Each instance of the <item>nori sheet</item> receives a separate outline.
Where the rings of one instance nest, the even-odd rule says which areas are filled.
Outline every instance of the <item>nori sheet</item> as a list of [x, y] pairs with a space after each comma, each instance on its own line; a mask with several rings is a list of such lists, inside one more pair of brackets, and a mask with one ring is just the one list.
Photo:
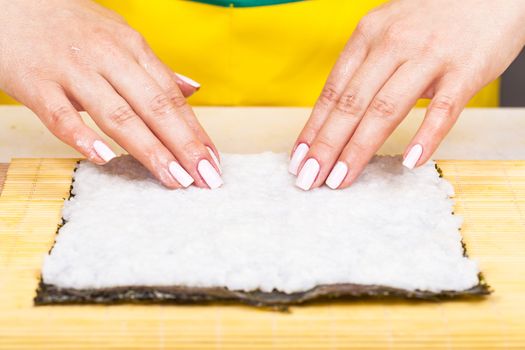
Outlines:
[[[255, 291], [250, 292], [230, 290], [224, 287], [155, 286], [134, 286], [92, 289], [84, 289], [62, 288], [44, 283], [41, 277], [34, 301], [35, 305], [66, 304], [107, 304], [130, 303], [170, 303], [174, 304], [241, 303], [258, 307], [268, 307], [280, 310], [287, 310], [288, 306], [316, 302], [323, 302], [337, 300], [349, 300], [359, 298], [399, 298], [435, 301], [457, 298], [483, 297], [494, 292], [486, 282], [483, 275], [479, 272], [477, 285], [467, 290], [459, 291], [445, 291], [437, 292], [418, 290], [413, 291], [378, 285], [342, 284], [320, 285], [304, 292], [298, 292], [289, 294], [278, 291], [269, 292]], [[464, 242], [462, 241], [464, 256], [468, 256]], [[73, 188], [74, 177], [70, 189], [69, 198], [74, 196], [71, 192]], [[442, 178], [442, 170], [436, 165], [436, 170]], [[57, 233], [65, 222], [64, 218], [57, 228]]]

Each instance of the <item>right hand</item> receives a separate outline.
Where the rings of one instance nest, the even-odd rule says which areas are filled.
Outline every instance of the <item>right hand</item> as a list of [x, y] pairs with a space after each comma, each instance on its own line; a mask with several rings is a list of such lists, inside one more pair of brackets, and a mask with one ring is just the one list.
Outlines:
[[99, 127], [138, 160], [168, 188], [186, 187], [193, 183], [200, 187], [216, 188], [222, 185], [216, 148], [196, 118], [185, 97], [196, 91], [199, 85], [186, 77], [176, 74], [158, 59], [141, 35], [131, 28], [119, 15], [88, 0], [51, 0], [47, 1], [21, 0], [0, 0], [0, 73], [0, 88], [35, 112], [51, 132], [95, 163], [103, 164], [116, 156], [97, 133], [84, 124], [78, 111], [86, 110]]

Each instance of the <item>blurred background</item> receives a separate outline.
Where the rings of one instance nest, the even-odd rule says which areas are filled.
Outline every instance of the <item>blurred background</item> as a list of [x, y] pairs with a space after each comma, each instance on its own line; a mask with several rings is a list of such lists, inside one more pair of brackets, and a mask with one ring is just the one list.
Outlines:
[[[347, 1], [334, 0], [314, 1], [274, 0], [245, 1], [252, 3], [283, 3], [275, 6], [254, 6], [242, 8], [210, 5], [231, 2], [220, 0], [206, 0], [186, 1], [158, 0], [150, 2], [139, 0], [118, 1], [110, 0], [95, 0], [100, 4], [124, 16], [129, 24], [141, 33], [155, 52], [170, 68], [199, 82], [203, 88], [189, 98], [189, 103], [194, 106], [313, 106], [331, 69], [356, 25], [372, 9], [382, 4], [387, 0]], [[501, 78], [487, 85], [469, 101], [468, 107], [525, 106], [525, 55], [523, 51], [516, 61]], [[0, 92], [0, 104], [11, 104], [16, 102]], [[177, 28], [192, 28], [173, 39]], [[421, 99], [416, 107], [425, 107], [430, 101]]]
[[500, 90], [500, 104], [503, 108], [505, 106], [512, 107], [525, 106], [525, 50], [523, 50], [518, 57], [502, 76]]

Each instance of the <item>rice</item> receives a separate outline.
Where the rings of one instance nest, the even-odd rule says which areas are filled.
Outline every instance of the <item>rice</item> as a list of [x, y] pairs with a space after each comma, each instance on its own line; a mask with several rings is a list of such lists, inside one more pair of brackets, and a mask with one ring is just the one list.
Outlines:
[[357, 182], [348, 189], [335, 191], [325, 187], [305, 192], [293, 186], [295, 177], [287, 173], [287, 158], [285, 154], [264, 153], [249, 155], [223, 155], [224, 187], [210, 190], [193, 187], [183, 190], [168, 190], [154, 180], [142, 166], [129, 156], [121, 157], [103, 167], [82, 161], [74, 175], [73, 197], [64, 203], [63, 216], [66, 222], [59, 231], [55, 245], [44, 261], [42, 282], [64, 288], [92, 289], [128, 286], [161, 286], [226, 287], [231, 290], [270, 292], [274, 290], [288, 293], [306, 291], [318, 285], [348, 283], [437, 292], [466, 290], [478, 284], [478, 269], [476, 263], [464, 256], [459, 229], [462, 219], [452, 214], [452, 186], [438, 175], [432, 162], [411, 171], [402, 167], [400, 157], [376, 156]]

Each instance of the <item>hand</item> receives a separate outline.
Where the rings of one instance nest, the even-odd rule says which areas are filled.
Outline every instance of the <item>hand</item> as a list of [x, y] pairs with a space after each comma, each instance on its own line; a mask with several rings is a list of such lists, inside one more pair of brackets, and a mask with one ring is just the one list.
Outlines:
[[44, 1], [22, 0], [0, 0], [0, 88], [34, 111], [53, 134], [97, 164], [102, 164], [116, 156], [94, 131], [84, 124], [78, 111], [85, 110], [102, 130], [117, 142], [154, 174], [168, 188], [188, 187], [193, 181], [197, 186], [215, 188], [222, 184], [219, 165], [213, 161], [218, 153], [212, 142], [199, 123], [185, 99], [199, 88], [198, 84], [183, 76], [174, 73], [156, 57], [141, 35], [128, 26], [119, 15], [87, 0], [56, 0]]
[[499, 76], [519, 53], [525, 42], [525, 0], [493, 1], [463, 0], [398, 0], [377, 8], [362, 19], [348, 42], [330, 75], [307, 123], [297, 139], [290, 165], [290, 172], [298, 175], [297, 186], [305, 190], [325, 184], [334, 189], [347, 187], [353, 183], [376, 152], [415, 104], [418, 98], [432, 98], [422, 124], [405, 151], [403, 164], [410, 169], [427, 161], [450, 129], [469, 100], [485, 85]]

